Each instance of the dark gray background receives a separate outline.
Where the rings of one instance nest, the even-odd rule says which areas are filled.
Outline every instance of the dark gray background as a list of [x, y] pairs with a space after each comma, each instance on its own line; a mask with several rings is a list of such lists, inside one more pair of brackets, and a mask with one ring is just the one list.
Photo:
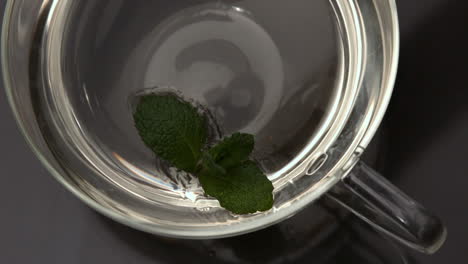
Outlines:
[[[468, 259], [468, 144], [468, 89], [466, 79], [468, 67], [468, 41], [467, 37], [468, 19], [468, 3], [458, 0], [423, 0], [416, 1], [398, 0], [402, 35], [401, 58], [400, 68], [394, 97], [382, 129], [386, 143], [380, 154], [386, 161], [382, 171], [410, 195], [441, 216], [449, 229], [449, 239], [440, 252], [433, 256], [428, 257], [415, 254], [412, 263], [434, 264], [449, 263], [465, 263]], [[133, 244], [141, 245], [152, 242], [147, 236], [141, 235], [142, 242], [135, 241], [141, 234], [132, 235], [133, 245], [118, 233], [125, 229], [108, 227], [113, 225], [85, 206], [52, 179], [31, 152], [17, 129], [3, 91], [0, 94], [0, 162], [3, 180], [0, 189], [0, 263], [162, 263]], [[4, 0], [0, 0], [0, 10], [4, 9]], [[157, 252], [161, 254], [177, 254], [168, 252]]]

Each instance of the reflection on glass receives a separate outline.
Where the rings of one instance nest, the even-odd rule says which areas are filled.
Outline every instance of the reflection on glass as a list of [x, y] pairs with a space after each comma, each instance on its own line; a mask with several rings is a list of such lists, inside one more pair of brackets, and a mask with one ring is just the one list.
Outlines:
[[237, 237], [217, 240], [204, 240], [198, 241], [161, 238], [141, 233], [102, 218], [119, 238], [140, 254], [148, 255], [158, 263], [190, 263], [194, 260], [205, 263], [303, 263], [326, 264], [347, 264], [351, 263], [366, 264], [418, 264], [406, 256], [405, 252], [390, 241], [376, 233], [361, 221], [323, 200], [315, 205], [311, 206], [292, 218], [272, 227], [253, 233]]

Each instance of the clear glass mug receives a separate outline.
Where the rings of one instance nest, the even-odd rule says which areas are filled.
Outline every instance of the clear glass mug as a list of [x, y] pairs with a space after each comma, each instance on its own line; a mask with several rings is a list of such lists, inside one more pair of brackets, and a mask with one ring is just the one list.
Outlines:
[[[393, 0], [352, 0], [236, 1], [132, 1], [8, 0], [5, 11], [1, 42], [2, 68], [6, 91], [18, 124], [35, 153], [56, 179], [88, 205], [110, 218], [137, 229], [164, 236], [201, 239], [234, 236], [264, 228], [291, 216], [323, 195], [327, 195], [382, 232], [419, 251], [434, 254], [446, 239], [446, 230], [440, 220], [359, 160], [378, 128], [390, 99], [397, 69], [399, 38], [396, 8]], [[213, 115], [233, 122], [224, 122], [227, 131], [242, 130], [256, 134], [259, 149], [268, 149], [272, 135], [287, 138], [280, 142], [287, 156], [273, 150], [261, 161], [275, 187], [275, 206], [268, 212], [243, 216], [233, 215], [219, 207], [217, 201], [203, 196], [196, 180], [185, 174], [174, 180], [163, 178], [164, 170], [154, 174], [154, 161], [141, 149], [134, 150], [134, 132], [130, 126], [131, 108], [118, 106], [140, 88], [172, 85], [214, 109]], [[212, 91], [228, 92], [228, 102], [216, 108], [210, 98], [217, 102], [219, 95], [203, 90], [214, 84], [225, 88]], [[310, 118], [315, 121], [309, 126], [295, 127], [295, 120], [308, 123]], [[265, 89], [241, 90], [254, 84]], [[237, 112], [246, 115], [236, 119]], [[265, 129], [273, 134], [265, 136]]]

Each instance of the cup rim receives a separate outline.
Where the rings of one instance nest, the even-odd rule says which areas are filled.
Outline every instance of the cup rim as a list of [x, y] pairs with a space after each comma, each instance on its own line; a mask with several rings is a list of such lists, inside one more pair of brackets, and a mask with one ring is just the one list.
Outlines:
[[[194, 229], [189, 231], [179, 228], [168, 229], [150, 224], [142, 221], [135, 221], [103, 206], [79, 190], [63, 178], [60, 171], [56, 169], [46, 157], [42, 154], [40, 149], [28, 132], [18, 110], [19, 106], [15, 103], [12, 92], [14, 88], [10, 78], [10, 72], [8, 67], [7, 50], [8, 31], [10, 27], [11, 16], [16, 0], [10, 0], [6, 4], [3, 21], [0, 48], [1, 61], [0, 62], [7, 97], [14, 116], [20, 130], [30, 147], [41, 162], [57, 181], [58, 181], [68, 190], [89, 206], [104, 215], [119, 222], [139, 230], [151, 233], [173, 237], [182, 238], [216, 238], [233, 236], [255, 231], [279, 222], [285, 219], [321, 196], [325, 193], [340, 180], [340, 177], [331, 177], [317, 188], [300, 199], [291, 206], [284, 208], [280, 211], [270, 214], [256, 221], [245, 222], [222, 230], [214, 228], [210, 230], [202, 229], [198, 230]], [[352, 162], [350, 169], [357, 160], [354, 154], [355, 150], [359, 148], [365, 149], [376, 132], [385, 113], [391, 97], [396, 77], [399, 52], [399, 35], [396, 5], [394, 0], [388, 0], [388, 3], [391, 8], [387, 10], [379, 10], [380, 13], [386, 11], [390, 21], [391, 33], [386, 35], [392, 37], [392, 44], [393, 52], [386, 62], [389, 66], [387, 75], [382, 81], [382, 92], [376, 106], [376, 110], [372, 113], [372, 118], [366, 127], [359, 128], [365, 131], [360, 136], [355, 138], [352, 145], [341, 159], [340, 162], [343, 166], [335, 166], [340, 168]], [[52, 6], [57, 1], [53, 1]], [[374, 5], [378, 4], [374, 1]], [[330, 173], [334, 173], [333, 169]]]

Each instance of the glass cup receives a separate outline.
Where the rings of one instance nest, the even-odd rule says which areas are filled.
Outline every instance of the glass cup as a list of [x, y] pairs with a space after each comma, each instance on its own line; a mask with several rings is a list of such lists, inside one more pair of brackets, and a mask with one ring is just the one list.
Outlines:
[[[35, 153], [56, 179], [92, 208], [117, 221], [140, 230], [169, 237], [202, 239], [233, 236], [259, 230], [292, 216], [324, 194], [353, 212], [378, 230], [419, 251], [432, 253], [438, 250], [446, 238], [446, 231], [440, 220], [359, 160], [378, 128], [390, 99], [396, 74], [399, 46], [398, 22], [394, 0], [310, 0], [178, 1], [135, 1], [9, 0], [6, 6], [1, 41], [2, 67], [6, 91], [18, 124]], [[210, 141], [215, 141], [223, 135], [239, 131], [255, 134], [256, 140], [255, 158], [274, 184], [275, 207], [268, 212], [238, 216], [220, 208], [217, 201], [205, 196], [196, 178], [189, 174], [177, 173], [155, 157], [143, 146], [133, 126], [132, 113], [134, 99], [149, 88], [151, 92], [172, 90], [200, 104], [210, 115]]]

